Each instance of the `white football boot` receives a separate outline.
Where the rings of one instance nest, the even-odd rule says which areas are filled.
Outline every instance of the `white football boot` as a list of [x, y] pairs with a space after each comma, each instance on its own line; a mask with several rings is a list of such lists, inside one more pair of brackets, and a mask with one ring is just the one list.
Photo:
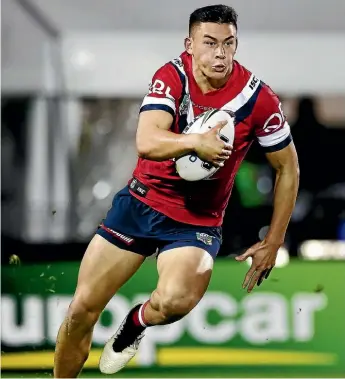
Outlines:
[[132, 308], [114, 335], [109, 339], [104, 348], [100, 358], [99, 367], [100, 371], [104, 374], [114, 374], [121, 370], [134, 357], [138, 350], [141, 339], [144, 337], [145, 330], [138, 333], [138, 331], [128, 320], [132, 315], [134, 311], [141, 307], [141, 303]]

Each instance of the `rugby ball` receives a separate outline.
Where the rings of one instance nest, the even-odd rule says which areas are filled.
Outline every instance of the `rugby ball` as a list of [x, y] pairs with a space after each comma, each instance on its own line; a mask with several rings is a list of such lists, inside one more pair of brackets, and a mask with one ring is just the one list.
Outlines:
[[[219, 135], [222, 140], [227, 143], [233, 144], [235, 131], [234, 124], [234, 118], [228, 112], [221, 110], [215, 109], [206, 112], [196, 117], [183, 131], [184, 134], [197, 133], [205, 133], [217, 125], [220, 121], [227, 121], [227, 123], [220, 131]], [[191, 153], [178, 158], [175, 163], [177, 172], [181, 178], [187, 181], [196, 181], [210, 178], [213, 174], [219, 170], [219, 167], [214, 167], [211, 163], [203, 161], [198, 157], [196, 153]]]

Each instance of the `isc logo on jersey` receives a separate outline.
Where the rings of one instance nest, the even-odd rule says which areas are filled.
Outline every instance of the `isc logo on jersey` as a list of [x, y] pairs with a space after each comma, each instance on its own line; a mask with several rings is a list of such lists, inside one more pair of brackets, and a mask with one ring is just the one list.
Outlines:
[[[206, 112], [196, 117], [185, 129], [183, 133], [187, 134], [194, 133], [204, 133], [216, 126], [216, 124], [222, 121], [227, 121], [227, 123], [221, 130], [219, 134], [221, 139], [225, 142], [233, 144], [235, 131], [234, 124], [234, 119], [228, 112], [221, 110], [215, 109]], [[209, 178], [220, 169], [207, 162], [203, 161], [194, 153], [180, 157], [176, 161], [176, 170], [181, 178], [188, 181], [196, 181]]]

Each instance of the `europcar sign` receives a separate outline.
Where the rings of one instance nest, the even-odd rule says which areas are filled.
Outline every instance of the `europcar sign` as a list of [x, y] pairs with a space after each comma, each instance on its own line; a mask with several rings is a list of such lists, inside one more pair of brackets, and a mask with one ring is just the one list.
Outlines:
[[[261, 365], [281, 367], [308, 366], [312, 367], [345, 368], [344, 356], [345, 346], [345, 306], [342, 302], [345, 278], [341, 274], [341, 268], [326, 263], [323, 268], [314, 263], [292, 264], [275, 272], [271, 281], [267, 281], [263, 287], [248, 295], [239, 287], [246, 267], [227, 261], [216, 262], [214, 275], [208, 291], [196, 308], [185, 318], [171, 325], [149, 328], [142, 342], [142, 347], [135, 361], [136, 365], [152, 366], [157, 365], [214, 365]], [[77, 264], [67, 263], [63, 265], [33, 267], [5, 268], [3, 275], [4, 282], [2, 298], [2, 349], [10, 352], [53, 349], [58, 329], [65, 315], [73, 294], [78, 268]], [[148, 263], [139, 272], [108, 304], [94, 330], [93, 347], [101, 347], [117, 328], [133, 304], [147, 299], [155, 286], [157, 277], [155, 265]], [[322, 274], [324, 289], [318, 282], [315, 270]], [[1, 360], [6, 369], [6, 353]], [[325, 270], [327, 264], [331, 272], [327, 274]], [[54, 280], [40, 279], [45, 278], [54, 278]], [[309, 276], [300, 277], [301, 273]]]

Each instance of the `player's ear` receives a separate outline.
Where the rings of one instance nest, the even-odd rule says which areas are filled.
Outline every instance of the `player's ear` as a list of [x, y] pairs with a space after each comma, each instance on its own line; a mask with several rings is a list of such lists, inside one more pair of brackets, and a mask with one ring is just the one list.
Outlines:
[[192, 41], [190, 37], [186, 37], [184, 43], [186, 52], [189, 54], [192, 54]]

